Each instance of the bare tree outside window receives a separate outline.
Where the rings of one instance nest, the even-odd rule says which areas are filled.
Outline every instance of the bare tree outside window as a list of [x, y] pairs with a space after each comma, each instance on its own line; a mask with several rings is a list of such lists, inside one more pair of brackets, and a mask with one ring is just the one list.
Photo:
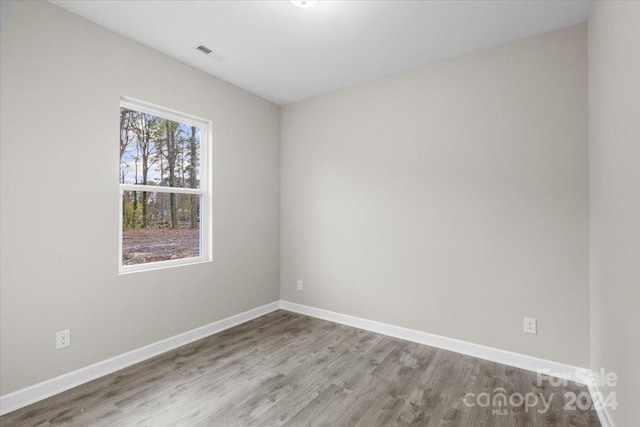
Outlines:
[[122, 101], [120, 111], [120, 177], [121, 199], [121, 271], [132, 270], [129, 266], [189, 259], [200, 259], [206, 256], [207, 242], [203, 232], [203, 221], [209, 221], [203, 213], [204, 202], [208, 203], [206, 175], [202, 169], [202, 151], [209, 131], [207, 123], [185, 117], [183, 121], [176, 112], [164, 113], [156, 107], [149, 107], [143, 104], [137, 105], [129, 101]]

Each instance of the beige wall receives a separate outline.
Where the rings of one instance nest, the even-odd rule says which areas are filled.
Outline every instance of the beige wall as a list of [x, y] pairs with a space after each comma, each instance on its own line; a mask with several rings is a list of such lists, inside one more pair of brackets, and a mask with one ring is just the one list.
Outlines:
[[[16, 2], [1, 35], [1, 218], [1, 394], [6, 393], [279, 299], [279, 107], [102, 28], [46, 2]], [[212, 263], [118, 276], [118, 110], [122, 94], [212, 120], [213, 124], [213, 259]], [[71, 327], [72, 347], [55, 351], [55, 331]]]
[[636, 406], [640, 391], [640, 334], [637, 329], [640, 324], [640, 22], [640, 3], [615, 1], [595, 2], [589, 22], [589, 151], [590, 175], [590, 248], [591, 340], [592, 369], [614, 372], [620, 377], [616, 387], [605, 389], [605, 393], [615, 392], [619, 407], [611, 412], [617, 426], [640, 426], [640, 416]]
[[[586, 26], [583, 24], [433, 65], [286, 106], [281, 113], [281, 298], [286, 300], [580, 366], [589, 365], [588, 226]], [[523, 334], [523, 316], [538, 318], [539, 335]], [[304, 291], [296, 291], [296, 279], [304, 280]]]
[[[633, 397], [639, 395], [640, 374], [634, 362], [640, 350], [633, 325], [638, 323], [640, 235], [640, 128], [640, 65], [639, 5], [631, 2], [596, 2], [589, 26], [589, 179], [587, 175], [587, 50], [585, 25], [564, 29], [286, 106], [281, 110], [274, 105], [44, 2], [19, 2], [3, 25], [1, 40], [1, 195], [0, 394], [6, 393], [280, 298], [575, 365], [589, 366], [589, 326], [591, 322], [591, 366], [618, 373], [617, 397], [621, 407], [613, 414], [619, 425], [633, 425]], [[121, 276], [117, 275], [117, 138], [118, 100], [122, 94], [213, 120], [214, 128], [214, 263]], [[73, 346], [63, 351], [54, 350], [54, 331], [71, 327]], [[539, 336], [522, 334], [522, 316], [538, 317]], [[591, 317], [588, 291], [589, 215]], [[306, 282], [302, 293], [294, 289], [297, 278]]]

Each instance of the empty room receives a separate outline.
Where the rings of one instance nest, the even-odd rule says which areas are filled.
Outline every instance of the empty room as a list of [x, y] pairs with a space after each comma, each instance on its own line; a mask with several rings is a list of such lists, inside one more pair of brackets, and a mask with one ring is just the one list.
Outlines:
[[640, 427], [640, 411], [633, 406], [640, 393], [640, 265], [640, 2], [620, 0], [439, 0], [435, 1], [267, 0], [0, 0], [0, 239], [0, 426], [571, 426]]

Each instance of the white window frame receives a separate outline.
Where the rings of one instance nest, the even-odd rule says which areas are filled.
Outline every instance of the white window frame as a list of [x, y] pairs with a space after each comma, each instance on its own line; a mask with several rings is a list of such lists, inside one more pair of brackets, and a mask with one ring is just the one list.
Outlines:
[[[212, 125], [211, 121], [128, 97], [122, 96], [120, 100], [120, 108], [125, 108], [200, 128], [200, 188], [196, 189], [188, 188], [155, 186], [136, 184], [123, 184], [119, 182], [119, 249], [118, 254], [119, 274], [156, 270], [179, 266], [203, 263], [212, 261], [212, 198], [211, 193], [212, 185], [211, 160], [212, 144]], [[123, 265], [123, 199], [124, 191], [139, 191], [187, 194], [195, 194], [201, 196], [200, 215], [200, 256], [179, 259], [128, 265]], [[117, 165], [119, 171], [121, 158]]]

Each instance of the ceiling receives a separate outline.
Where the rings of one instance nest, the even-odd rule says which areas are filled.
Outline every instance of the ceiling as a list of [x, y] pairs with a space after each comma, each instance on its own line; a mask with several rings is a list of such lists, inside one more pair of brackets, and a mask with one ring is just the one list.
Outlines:
[[[592, 1], [573, 0], [499, 1], [472, 0], [462, 1], [404, 1], [398, 0], [376, 1], [322, 0], [312, 8], [300, 8], [288, 1], [201, 1], [95, 0], [91, 1], [51, 0], [55, 4], [81, 16], [280, 105], [292, 102], [445, 59], [586, 21]], [[202, 44], [227, 58], [219, 62], [195, 49]]]

